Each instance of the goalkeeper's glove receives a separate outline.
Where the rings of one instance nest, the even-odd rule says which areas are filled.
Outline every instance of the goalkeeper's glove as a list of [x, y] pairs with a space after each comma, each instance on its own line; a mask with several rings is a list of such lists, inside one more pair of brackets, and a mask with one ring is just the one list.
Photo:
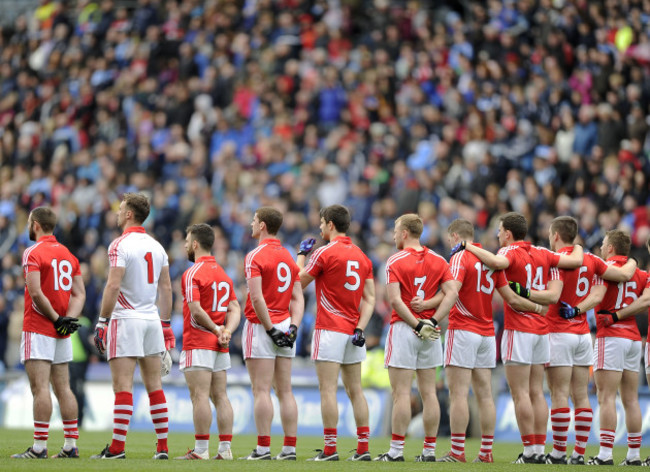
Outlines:
[[461, 241], [452, 248], [450, 254], [450, 258], [454, 256], [457, 253], [462, 251], [466, 249], [466, 243], [465, 241]]
[[298, 255], [303, 255], [305, 256], [309, 254], [312, 250], [316, 242], [317, 241], [313, 238], [310, 238], [303, 240], [300, 244]]
[[176, 342], [174, 333], [170, 325], [170, 320], [161, 320], [162, 327], [164, 339], [165, 347], [166, 350], [169, 350], [175, 347]]
[[524, 298], [529, 299], [530, 297], [530, 290], [523, 285], [517, 282], [511, 281], [509, 281], [509, 287], [518, 295]]
[[618, 315], [614, 312], [607, 310], [599, 310], [597, 313], [597, 321], [599, 321], [606, 327], [608, 327], [619, 321]]
[[288, 341], [289, 342], [288, 347], [292, 348], [296, 340], [297, 336], [297, 332], [298, 328], [295, 324], [291, 324], [288, 331], [285, 334], [286, 337]]
[[581, 311], [579, 307], [574, 307], [569, 304], [565, 302], [561, 301], [559, 311], [560, 316], [565, 319], [571, 319], [579, 315]]
[[429, 340], [434, 341], [440, 338], [441, 332], [437, 322], [433, 317], [429, 319], [423, 319], [419, 320], [418, 325], [414, 329], [415, 334], [419, 337], [424, 340]]
[[77, 319], [70, 317], [65, 316], [63, 317], [60, 316], [55, 322], [54, 320], [54, 326], [57, 333], [62, 336], [66, 336], [75, 332], [79, 329], [79, 324]]
[[287, 336], [285, 333], [274, 327], [266, 331], [266, 332], [271, 338], [274, 344], [279, 347], [290, 347], [289, 341]]
[[364, 345], [366, 341], [365, 339], [363, 330], [359, 328], [355, 328], [353, 336], [351, 341], [353, 345], [360, 347], [364, 346]]
[[94, 336], [94, 342], [96, 347], [99, 352], [103, 354], [106, 350], [107, 324], [107, 319], [99, 316], [98, 322], [95, 327]]

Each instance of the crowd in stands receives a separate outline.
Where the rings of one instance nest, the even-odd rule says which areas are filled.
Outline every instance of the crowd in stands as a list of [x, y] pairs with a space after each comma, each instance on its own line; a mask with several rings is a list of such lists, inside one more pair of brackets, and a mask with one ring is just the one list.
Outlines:
[[[20, 340], [23, 294], [20, 255], [29, 244], [26, 223], [30, 208], [52, 204], [59, 216], [58, 238], [82, 261], [87, 293], [86, 316], [95, 321], [107, 273], [107, 245], [118, 233], [115, 212], [124, 191], [144, 191], [152, 197], [152, 213], [145, 226], [168, 249], [175, 294], [175, 313], [180, 316], [180, 276], [188, 264], [183, 245], [187, 225], [206, 221], [218, 231], [215, 255], [236, 284], [240, 301], [245, 300], [244, 256], [254, 245], [249, 226], [255, 209], [263, 205], [282, 207], [285, 217], [280, 237], [293, 250], [306, 234], [317, 236], [320, 207], [337, 203], [348, 205], [354, 218], [350, 233], [374, 262], [378, 283], [375, 334], [379, 335], [390, 310], [383, 296], [383, 265], [393, 250], [393, 219], [406, 212], [418, 212], [425, 220], [424, 244], [444, 255], [447, 225], [458, 216], [474, 221], [481, 243], [496, 251], [495, 216], [512, 209], [524, 213], [530, 223], [530, 239], [545, 245], [549, 220], [561, 214], [578, 217], [585, 247], [594, 251], [609, 228], [628, 229], [643, 267], [649, 263], [643, 245], [650, 233], [650, 119], [650, 0], [492, 0], [476, 2], [409, 0], [41, 0], [37, 9], [0, 30], [0, 359], [5, 359], [7, 340]], [[306, 341], [314, 314], [312, 299], [301, 332]]]

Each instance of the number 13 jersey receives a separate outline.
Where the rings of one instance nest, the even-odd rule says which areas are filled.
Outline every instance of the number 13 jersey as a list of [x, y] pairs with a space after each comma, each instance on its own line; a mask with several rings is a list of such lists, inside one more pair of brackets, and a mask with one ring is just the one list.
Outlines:
[[315, 251], [305, 269], [308, 274], [315, 278], [317, 312], [315, 328], [339, 332], [346, 334], [353, 334], [358, 322], [360, 315], [359, 309], [365, 285], [365, 281], [373, 278], [372, 263], [364, 253], [346, 236], [338, 236], [325, 246]]
[[116, 319], [131, 318], [150, 319], [155, 320], [159, 319], [159, 313], [156, 304], [158, 281], [163, 267], [168, 265], [168, 258], [164, 249], [154, 238], [147, 234], [143, 227], [135, 226], [126, 229], [121, 236], [116, 239], [110, 244], [108, 252], [110, 267], [123, 267], [125, 270], [117, 300], [112, 316]]

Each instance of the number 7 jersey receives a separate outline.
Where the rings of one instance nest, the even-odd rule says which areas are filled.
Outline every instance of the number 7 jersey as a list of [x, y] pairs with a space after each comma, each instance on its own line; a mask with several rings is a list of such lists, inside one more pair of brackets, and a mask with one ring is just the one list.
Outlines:
[[136, 226], [127, 228], [122, 235], [113, 241], [109, 247], [108, 254], [110, 267], [123, 267], [125, 270], [117, 300], [112, 316], [116, 319], [126, 318], [159, 319], [159, 313], [156, 305], [158, 282], [163, 267], [168, 265], [168, 258], [164, 249], [154, 238], [147, 234], [143, 227]]

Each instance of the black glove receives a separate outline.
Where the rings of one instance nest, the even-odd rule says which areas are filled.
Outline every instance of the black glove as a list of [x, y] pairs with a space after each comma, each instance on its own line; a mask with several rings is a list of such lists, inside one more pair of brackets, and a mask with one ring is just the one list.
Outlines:
[[316, 242], [317, 241], [313, 238], [309, 238], [302, 241], [301, 241], [299, 249], [298, 255], [305, 255], [305, 256], [309, 254], [313, 248]]
[[366, 341], [363, 330], [359, 328], [355, 328], [353, 336], [351, 341], [353, 345], [360, 347], [364, 346], [364, 345]]
[[509, 283], [510, 288], [518, 295], [527, 299], [531, 298], [530, 297], [530, 290], [523, 285], [517, 282], [511, 281]]
[[565, 319], [571, 319], [579, 315], [581, 311], [579, 307], [574, 307], [565, 302], [561, 301], [559, 311], [560, 316]]
[[54, 326], [58, 334], [62, 336], [66, 336], [75, 332], [78, 330], [79, 326], [78, 320], [74, 318], [65, 316], [66, 317], [60, 317], [54, 322]]
[[291, 324], [288, 331], [285, 334], [286, 337], [289, 343], [288, 347], [292, 348], [296, 340], [298, 327], [296, 325], [292, 324]]
[[604, 324], [605, 327], [608, 327], [619, 321], [619, 319], [616, 313], [608, 310], [599, 310], [597, 313], [597, 320]]
[[466, 249], [466, 243], [465, 241], [461, 241], [461, 242], [457, 244], [451, 249], [450, 256], [449, 255], [450, 258], [454, 256], [457, 253]]
[[286, 334], [278, 329], [274, 327], [269, 330], [265, 331], [271, 338], [276, 346], [281, 347], [289, 347], [290, 343]]

